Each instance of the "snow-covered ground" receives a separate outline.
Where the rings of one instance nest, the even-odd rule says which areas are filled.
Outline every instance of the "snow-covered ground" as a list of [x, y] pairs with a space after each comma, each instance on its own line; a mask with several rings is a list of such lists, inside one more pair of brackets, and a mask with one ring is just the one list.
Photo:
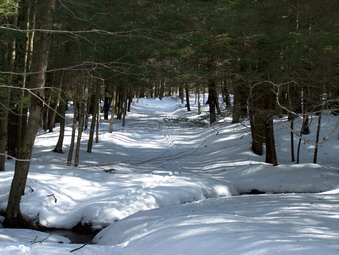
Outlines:
[[[301, 145], [300, 164], [291, 163], [289, 152], [289, 132], [285, 118], [275, 122], [277, 152], [280, 165], [276, 167], [263, 163], [265, 156], [257, 156], [250, 152], [250, 133], [246, 121], [240, 124], [231, 124], [231, 118], [226, 116], [213, 126], [209, 126], [205, 113], [198, 117], [195, 100], [192, 96], [192, 112], [187, 112], [177, 97], [170, 97], [162, 99], [135, 99], [126, 121], [126, 127], [121, 127], [120, 122], [115, 121], [114, 133], [108, 134], [108, 121], [101, 121], [100, 143], [94, 145], [92, 153], [86, 153], [87, 130], [83, 137], [80, 167], [76, 168], [64, 166], [70, 139], [70, 127], [67, 128], [64, 150], [65, 154], [58, 154], [51, 152], [58, 138], [58, 128], [52, 133], [38, 133], [25, 195], [22, 199], [21, 210], [25, 216], [47, 227], [70, 229], [80, 222], [89, 224], [96, 229], [106, 228], [97, 234], [93, 242], [81, 248], [81, 244], [69, 244], [65, 238], [52, 234], [23, 230], [0, 229], [0, 254], [69, 254], [71, 250], [75, 254], [320, 254], [339, 254], [339, 150], [338, 129], [333, 133], [329, 141], [319, 148], [318, 164], [311, 164], [313, 156], [316, 118], [312, 119], [311, 133]], [[14, 161], [8, 161], [6, 166], [8, 171], [0, 173], [0, 209], [5, 210], [14, 166]], [[339, 118], [325, 113], [322, 123], [321, 140], [339, 123]], [[266, 194], [256, 195], [241, 195], [255, 190]], [[296, 127], [301, 124], [297, 119]]]

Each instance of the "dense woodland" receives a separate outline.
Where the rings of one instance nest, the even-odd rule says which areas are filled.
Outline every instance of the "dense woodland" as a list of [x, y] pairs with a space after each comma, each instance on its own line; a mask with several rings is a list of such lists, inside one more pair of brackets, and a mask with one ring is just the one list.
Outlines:
[[[116, 117], [124, 122], [134, 97], [162, 97], [177, 94], [184, 102], [191, 94], [208, 93], [208, 100], [200, 104], [209, 104], [210, 125], [214, 123], [225, 110], [232, 113], [233, 123], [240, 122], [245, 118], [250, 120], [253, 152], [259, 155], [266, 153], [266, 162], [278, 166], [274, 140], [273, 122], [276, 117], [289, 116], [291, 136], [291, 161], [298, 161], [298, 151], [294, 151], [293, 137], [298, 136], [301, 143], [303, 134], [307, 134], [309, 117], [317, 114], [319, 124], [324, 111], [339, 115], [338, 52], [338, 17], [339, 3], [335, 0], [262, 0], [176, 0], [117, 0], [113, 1], [47, 0], [1, 0], [0, 6], [0, 171], [5, 171], [6, 158], [16, 159], [15, 171], [4, 225], [11, 226], [24, 223], [19, 210], [20, 198], [24, 191], [35, 137], [39, 128], [51, 133], [56, 123], [60, 123], [60, 134], [54, 152], [62, 154], [66, 110], [70, 102], [75, 106], [71, 149], [64, 159], [67, 165], [78, 166], [81, 135], [85, 128], [90, 130], [87, 152], [91, 152], [97, 134], [100, 116], [110, 120], [110, 133]], [[294, 130], [294, 118], [303, 118], [302, 130]], [[189, 100], [186, 109], [190, 111]], [[318, 159], [315, 152], [314, 163]], [[222, 102], [217, 99], [222, 95]]]

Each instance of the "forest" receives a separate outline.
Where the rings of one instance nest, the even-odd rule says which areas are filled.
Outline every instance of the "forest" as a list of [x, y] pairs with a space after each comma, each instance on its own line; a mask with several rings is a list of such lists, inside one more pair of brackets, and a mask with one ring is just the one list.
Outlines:
[[[116, 130], [128, 129], [128, 119], [141, 122], [159, 109], [167, 114], [157, 116], [165, 121], [166, 125], [182, 125], [192, 118], [201, 118], [197, 128], [218, 129], [217, 135], [227, 132], [227, 127], [219, 127], [225, 119], [240, 130], [246, 125], [249, 138], [246, 150], [256, 155], [265, 166], [280, 168], [279, 154], [282, 150], [276, 125], [283, 122], [285, 132], [283, 164], [303, 165], [303, 148], [309, 145], [311, 157], [307, 163], [322, 166], [319, 150], [328, 143], [338, 142], [339, 89], [338, 78], [338, 59], [339, 3], [335, 0], [178, 0], [174, 1], [168, 0], [0, 0], [0, 173], [12, 172], [13, 176], [6, 182], [9, 189], [1, 200], [0, 213], [3, 217], [2, 227], [42, 229], [43, 224], [21, 212], [20, 207], [29, 187], [34, 190], [29, 182], [30, 167], [36, 160], [34, 154], [40, 147], [36, 143], [41, 135], [54, 135], [52, 152], [66, 168], [81, 169], [88, 153], [97, 152], [103, 136], [109, 135], [116, 136]], [[171, 118], [165, 107], [172, 107], [168, 100], [176, 98], [187, 114]], [[142, 112], [138, 107], [147, 107], [145, 100], [158, 100], [151, 112]], [[239, 193], [260, 192], [256, 187]], [[331, 153], [338, 154], [338, 145], [333, 145]], [[145, 133], [151, 144], [156, 137], [148, 137]], [[337, 176], [338, 166], [334, 165], [333, 169]], [[114, 166], [104, 171], [115, 171]], [[109, 146], [101, 145], [103, 150]], [[199, 149], [186, 147], [193, 151]], [[209, 158], [202, 159], [206, 163]]]

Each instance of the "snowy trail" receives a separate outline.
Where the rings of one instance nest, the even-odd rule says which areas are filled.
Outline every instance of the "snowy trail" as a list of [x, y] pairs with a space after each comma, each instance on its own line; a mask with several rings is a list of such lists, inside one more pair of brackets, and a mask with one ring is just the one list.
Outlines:
[[[336, 137], [320, 149], [319, 164], [308, 164], [313, 148], [308, 144], [302, 144], [302, 164], [297, 165], [289, 162], [287, 131], [280, 123], [276, 122], [277, 148], [281, 165], [276, 167], [263, 163], [263, 158], [250, 152], [250, 135], [246, 124], [232, 124], [230, 118], [225, 118], [211, 127], [205, 124], [204, 116], [197, 116], [193, 103], [191, 112], [187, 112], [176, 97], [162, 99], [141, 99], [134, 103], [126, 121], [126, 127], [121, 127], [120, 122], [116, 121], [113, 134], [107, 133], [108, 121], [101, 122], [100, 143], [94, 145], [92, 154], [86, 153], [88, 133], [84, 133], [81, 148], [80, 167], [66, 167], [64, 163], [68, 150], [70, 130], [66, 130], [64, 155], [51, 153], [59, 132], [39, 133], [33, 156], [36, 160], [32, 161], [26, 192], [22, 199], [21, 210], [27, 218], [38, 221], [46, 226], [69, 229], [78, 223], [88, 223], [98, 229], [110, 225], [101, 235], [101, 245], [89, 245], [76, 251], [77, 254], [215, 254], [260, 255], [280, 254], [289, 255], [299, 255], [338, 254], [337, 235], [339, 228], [337, 223], [338, 215], [339, 174], [338, 141]], [[67, 254], [80, 245], [49, 243], [36, 244], [30, 242], [36, 237], [34, 233], [28, 233], [29, 239], [3, 228], [0, 232], [0, 254], [13, 255], [54, 255]], [[5, 208], [14, 166], [13, 161], [7, 161], [8, 171], [0, 173], [0, 209]], [[331, 116], [324, 116], [324, 134], [339, 120]], [[235, 196], [241, 193], [246, 193], [254, 189], [268, 193], [261, 196]], [[323, 191], [330, 191], [325, 194], [309, 194]], [[281, 195], [271, 193], [290, 193]]]

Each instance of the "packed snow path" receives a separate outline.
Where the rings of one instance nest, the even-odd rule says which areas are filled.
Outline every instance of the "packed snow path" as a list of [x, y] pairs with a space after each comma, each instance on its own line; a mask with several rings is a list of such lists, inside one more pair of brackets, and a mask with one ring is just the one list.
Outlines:
[[[76, 251], [77, 254], [212, 254], [295, 254], [319, 254], [320, 250], [327, 254], [338, 254], [338, 213], [339, 173], [338, 140], [336, 135], [319, 150], [319, 164], [311, 164], [313, 147], [307, 143], [302, 145], [301, 164], [289, 163], [289, 131], [284, 127], [285, 119], [276, 122], [276, 141], [280, 165], [276, 168], [262, 162], [263, 158], [250, 152], [250, 135], [246, 123], [234, 124], [226, 117], [211, 127], [207, 123], [204, 115], [198, 116], [192, 99], [192, 112], [187, 112], [176, 97], [162, 99], [140, 99], [135, 101], [126, 121], [126, 127], [121, 127], [120, 122], [116, 122], [112, 134], [108, 133], [108, 121], [101, 121], [100, 143], [94, 145], [92, 154], [86, 153], [88, 130], [83, 136], [80, 168], [66, 167], [65, 162], [70, 136], [70, 127], [66, 131], [64, 155], [51, 153], [59, 132], [47, 133], [41, 132], [37, 138], [26, 191], [21, 204], [21, 210], [25, 216], [48, 227], [63, 228], [73, 228], [78, 222], [87, 223], [99, 229], [112, 223], [109, 228], [98, 234], [96, 239], [101, 245], [90, 245]], [[0, 254], [67, 254], [78, 246], [70, 244], [58, 244], [54, 237], [45, 242], [34, 242], [38, 234], [0, 229]], [[5, 209], [14, 166], [13, 161], [8, 161], [6, 166], [8, 171], [0, 173], [0, 208]], [[338, 122], [338, 117], [323, 115], [322, 137]], [[268, 194], [257, 196], [230, 197], [257, 189]], [[308, 139], [312, 139], [315, 126], [313, 125]], [[270, 193], [290, 193], [283, 196]], [[324, 192], [328, 194], [302, 194]], [[42, 234], [37, 240], [45, 239]], [[297, 119], [296, 126], [301, 123]], [[292, 192], [302, 193], [297, 195]]]

